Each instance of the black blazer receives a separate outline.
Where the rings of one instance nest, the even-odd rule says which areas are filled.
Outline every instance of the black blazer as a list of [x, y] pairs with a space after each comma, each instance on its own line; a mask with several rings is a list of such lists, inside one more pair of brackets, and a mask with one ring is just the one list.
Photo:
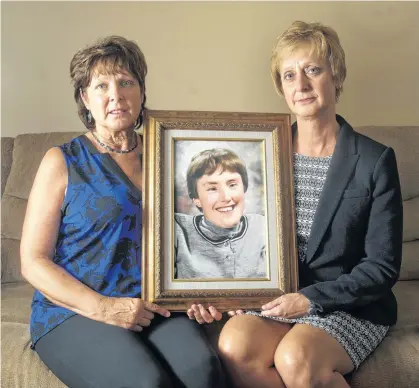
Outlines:
[[327, 176], [314, 218], [308, 244], [306, 261], [299, 263], [299, 291], [314, 303], [316, 313], [321, 314], [337, 310], [344, 310], [359, 318], [365, 319], [378, 324], [393, 325], [397, 319], [397, 302], [391, 289], [398, 278], [401, 264], [402, 244], [403, 214], [400, 185], [395, 155], [392, 149], [356, 132], [342, 117], [337, 116], [340, 129]]

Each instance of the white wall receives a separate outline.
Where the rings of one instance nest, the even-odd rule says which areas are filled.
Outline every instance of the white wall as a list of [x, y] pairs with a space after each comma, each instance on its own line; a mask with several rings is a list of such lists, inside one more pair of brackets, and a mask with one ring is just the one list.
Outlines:
[[293, 20], [320, 21], [337, 29], [347, 56], [348, 76], [338, 109], [353, 125], [419, 125], [419, 2], [145, 2], [31, 2], [1, 2], [2, 32], [2, 136], [14, 136], [21, 133], [55, 131], [84, 130], [77, 115], [69, 77], [69, 62], [76, 51], [99, 37], [111, 34], [118, 34], [137, 41], [146, 55], [149, 67], [147, 82], [148, 106], [153, 109], [242, 111], [257, 112], [288, 112], [285, 102], [275, 94], [269, 71], [270, 52], [276, 38]]

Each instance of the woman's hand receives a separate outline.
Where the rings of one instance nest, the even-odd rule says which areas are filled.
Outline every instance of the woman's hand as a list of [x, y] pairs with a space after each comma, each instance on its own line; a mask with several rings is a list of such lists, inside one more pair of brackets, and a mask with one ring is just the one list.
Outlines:
[[[208, 323], [212, 323], [214, 320], [219, 322], [222, 318], [222, 313], [217, 310], [214, 306], [210, 306], [207, 311], [203, 305], [199, 304], [194, 304], [187, 310], [187, 314], [190, 319], [195, 319], [199, 324]], [[244, 310], [238, 310], [234, 311], [228, 311], [228, 315], [231, 317], [236, 315], [240, 315], [244, 314]]]
[[302, 317], [308, 314], [309, 306], [309, 301], [304, 295], [297, 293], [288, 293], [290, 294], [285, 294], [274, 300], [262, 306], [262, 310], [261, 314], [265, 316], [269, 316], [287, 318], [297, 318]]
[[222, 318], [222, 313], [213, 306], [209, 306], [208, 310], [201, 304], [194, 304], [187, 310], [187, 314], [190, 319], [195, 319], [199, 324], [208, 323], [212, 323], [214, 320], [219, 322]]
[[121, 327], [135, 331], [140, 332], [145, 328], [149, 326], [156, 313], [164, 317], [169, 317], [171, 312], [153, 303], [147, 302], [139, 298], [119, 297], [103, 297], [100, 303], [99, 320], [105, 323]]
[[239, 310], [228, 311], [227, 315], [228, 314], [231, 318], [232, 317], [236, 315], [240, 315], [244, 314], [244, 310], [239, 309]]

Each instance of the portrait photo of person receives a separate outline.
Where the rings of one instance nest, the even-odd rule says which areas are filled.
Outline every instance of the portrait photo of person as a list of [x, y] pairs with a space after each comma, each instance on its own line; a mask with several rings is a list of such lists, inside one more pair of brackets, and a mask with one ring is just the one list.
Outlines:
[[[214, 142], [214, 148], [206, 141], [178, 141], [175, 156], [176, 161], [175, 166], [175, 201], [174, 226], [174, 279], [255, 279], [260, 280], [268, 276], [268, 268], [266, 256], [267, 238], [267, 229], [265, 215], [265, 202], [264, 198], [265, 188], [260, 144], [256, 142]], [[247, 167], [242, 157], [232, 150], [234, 144], [245, 155], [248, 162]], [[202, 147], [200, 151], [194, 153], [192, 157], [185, 157], [198, 147]], [[223, 148], [227, 144], [230, 148]]]

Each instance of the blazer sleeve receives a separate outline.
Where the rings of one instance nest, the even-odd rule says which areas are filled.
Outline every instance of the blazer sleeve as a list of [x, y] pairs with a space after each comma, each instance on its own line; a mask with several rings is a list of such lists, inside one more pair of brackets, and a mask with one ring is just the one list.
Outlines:
[[368, 304], [379, 299], [388, 293], [397, 280], [400, 272], [402, 247], [403, 212], [399, 177], [395, 155], [392, 148], [386, 148], [376, 163], [372, 177], [372, 201], [365, 239], [365, 257], [360, 258], [359, 263], [347, 274], [343, 274], [333, 281], [324, 281], [302, 288], [299, 292], [307, 297], [312, 303], [312, 312], [321, 314], [340, 309], [348, 310]]

